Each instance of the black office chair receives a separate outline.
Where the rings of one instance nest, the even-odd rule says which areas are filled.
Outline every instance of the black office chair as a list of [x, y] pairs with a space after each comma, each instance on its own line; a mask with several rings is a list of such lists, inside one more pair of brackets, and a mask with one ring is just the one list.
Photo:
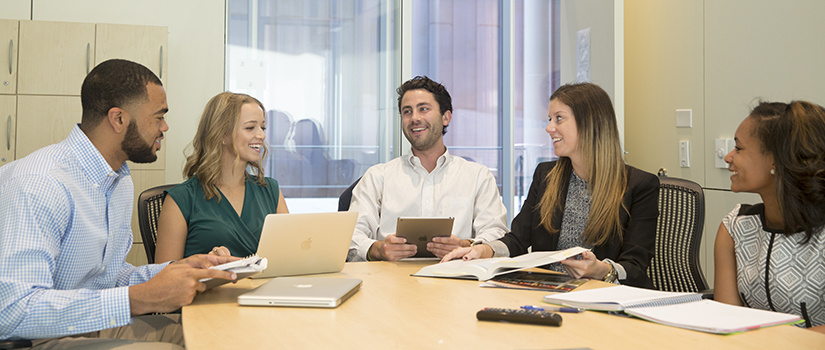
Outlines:
[[704, 223], [704, 197], [703, 190], [697, 183], [684, 179], [660, 176], [659, 207], [654, 257], [647, 272], [655, 287], [660, 290], [678, 292], [706, 292], [708, 287], [699, 262], [699, 252]]
[[347, 211], [350, 207], [353, 189], [357, 185], [361, 178], [360, 177], [342, 193], [339, 198], [338, 209], [339, 212], [343, 211]]
[[139, 226], [143, 242], [147, 257], [149, 263], [154, 263], [155, 248], [157, 239], [157, 220], [162, 208], [163, 202], [165, 195], [164, 191], [176, 185], [177, 184], [169, 184], [155, 187], [146, 190], [141, 193], [138, 199], [137, 205]]

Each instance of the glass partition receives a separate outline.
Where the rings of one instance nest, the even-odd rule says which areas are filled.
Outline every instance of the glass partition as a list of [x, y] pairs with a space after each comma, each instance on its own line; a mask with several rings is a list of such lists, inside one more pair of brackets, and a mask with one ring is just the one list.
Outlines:
[[[268, 141], [272, 152], [266, 163], [267, 175], [278, 180], [292, 212], [333, 211], [337, 209], [337, 197], [371, 165], [387, 161], [402, 150], [392, 150], [400, 137], [395, 89], [402, 81], [416, 75], [426, 75], [445, 85], [453, 97], [454, 116], [444, 140], [452, 153], [488, 166], [495, 176], [500, 187], [510, 186], [514, 201], [504, 201], [512, 215], [518, 212], [529, 188], [537, 162], [553, 159], [552, 146], [544, 130], [550, 93], [559, 85], [558, 62], [558, 0], [535, 1], [513, 0], [415, 0], [402, 7], [402, 0], [308, 0], [228, 0], [227, 89], [248, 93], [262, 100], [267, 109]], [[502, 149], [514, 149], [512, 177], [505, 178]], [[412, 50], [401, 54], [396, 38], [410, 37]], [[412, 75], [402, 77], [398, 68], [402, 60], [410, 63]], [[512, 99], [501, 90], [505, 79], [512, 81]], [[401, 18], [410, 21], [410, 33], [401, 33]], [[512, 123], [513, 138], [504, 138], [505, 123]], [[502, 33], [512, 33], [512, 41], [502, 41]], [[511, 13], [511, 19], [502, 20], [503, 13]], [[410, 9], [409, 13], [401, 13], [401, 8]]]
[[386, 115], [393, 112], [393, 93], [397, 78], [393, 81], [393, 31], [395, 27], [393, 2], [377, 0], [324, 1], [277, 0], [229, 0], [228, 5], [227, 90], [247, 93], [260, 99], [267, 109], [267, 138], [271, 153], [266, 165], [266, 175], [278, 180], [292, 212], [337, 210], [337, 197], [370, 166], [387, 160], [392, 151], [384, 136], [394, 120]]

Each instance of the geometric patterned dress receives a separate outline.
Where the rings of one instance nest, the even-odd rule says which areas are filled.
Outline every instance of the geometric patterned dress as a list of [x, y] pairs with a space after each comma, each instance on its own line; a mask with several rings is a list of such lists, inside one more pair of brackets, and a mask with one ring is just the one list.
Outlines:
[[737, 269], [737, 286], [743, 303], [749, 307], [798, 315], [807, 321], [797, 326], [810, 327], [825, 324], [825, 232], [820, 231], [814, 234], [809, 241], [803, 244], [805, 237], [804, 231], [787, 235], [780, 231], [768, 230], [764, 228], [764, 205], [760, 203], [755, 205], [738, 205], [722, 221], [733, 239]]

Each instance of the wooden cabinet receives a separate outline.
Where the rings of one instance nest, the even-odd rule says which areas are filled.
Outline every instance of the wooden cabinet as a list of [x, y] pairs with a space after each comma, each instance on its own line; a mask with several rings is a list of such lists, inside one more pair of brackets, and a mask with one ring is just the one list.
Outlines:
[[18, 94], [41, 95], [68, 95], [79, 96], [82, 82], [89, 71], [94, 67], [95, 33], [95, 24], [40, 21], [20, 21], [20, 42], [18, 68]]
[[0, 20], [0, 94], [15, 94], [17, 83], [17, 62], [19, 42], [18, 39], [18, 21], [4, 20]]
[[167, 76], [166, 72], [167, 62], [168, 32], [167, 27], [124, 25], [114, 24], [96, 24], [95, 53], [95, 65], [114, 57], [139, 62], [154, 72], [162, 81], [165, 86]]
[[21, 141], [17, 143], [16, 159], [21, 158], [41, 148], [61, 141], [66, 138], [71, 130], [80, 120], [82, 110], [79, 96], [54, 96], [18, 95], [17, 102], [18, 119], [17, 124], [17, 139]]
[[7, 164], [15, 159], [16, 133], [16, 97], [13, 95], [4, 95], [0, 94], [0, 166]]

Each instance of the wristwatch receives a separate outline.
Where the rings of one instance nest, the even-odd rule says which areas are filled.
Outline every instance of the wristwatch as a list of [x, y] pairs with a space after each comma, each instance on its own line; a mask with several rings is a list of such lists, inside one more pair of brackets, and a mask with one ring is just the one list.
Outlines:
[[615, 268], [612, 263], [606, 263], [610, 266], [610, 270], [608, 273], [604, 278], [603, 281], [610, 283], [613, 283], [617, 278], [617, 272]]

